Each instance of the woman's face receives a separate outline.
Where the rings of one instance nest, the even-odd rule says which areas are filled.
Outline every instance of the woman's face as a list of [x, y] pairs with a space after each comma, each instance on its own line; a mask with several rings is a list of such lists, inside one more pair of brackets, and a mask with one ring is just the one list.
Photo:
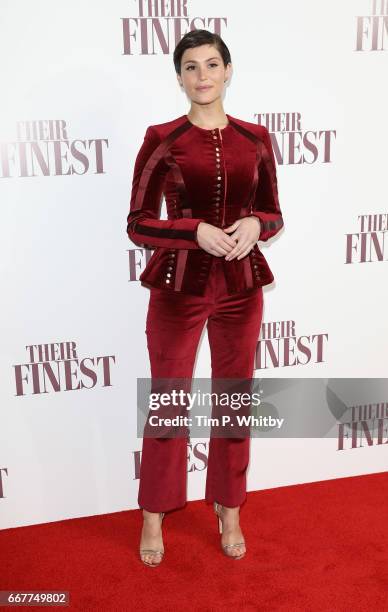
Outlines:
[[222, 58], [217, 48], [209, 44], [205, 44], [197, 47], [185, 50], [182, 56], [181, 63], [181, 75], [177, 75], [178, 81], [192, 101], [201, 104], [207, 104], [221, 96], [225, 85], [224, 81], [228, 79], [230, 75], [230, 64], [225, 68]]

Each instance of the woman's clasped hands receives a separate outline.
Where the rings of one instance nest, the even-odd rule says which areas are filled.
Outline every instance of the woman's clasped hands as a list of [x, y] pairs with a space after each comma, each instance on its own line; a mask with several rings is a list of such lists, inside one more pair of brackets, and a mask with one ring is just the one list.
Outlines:
[[197, 228], [197, 242], [200, 247], [209, 253], [219, 257], [224, 256], [227, 261], [237, 258], [239, 260], [246, 256], [251, 250], [258, 240], [261, 230], [261, 224], [259, 219], [254, 216], [249, 216], [238, 219], [231, 225], [222, 229], [206, 222], [200, 222]]

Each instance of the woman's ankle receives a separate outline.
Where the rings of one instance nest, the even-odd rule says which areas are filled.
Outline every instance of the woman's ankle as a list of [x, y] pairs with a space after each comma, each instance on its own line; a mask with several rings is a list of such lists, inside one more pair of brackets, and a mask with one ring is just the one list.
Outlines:
[[153, 523], [159, 523], [160, 521], [160, 512], [150, 512], [143, 509], [143, 518], [144, 522]]

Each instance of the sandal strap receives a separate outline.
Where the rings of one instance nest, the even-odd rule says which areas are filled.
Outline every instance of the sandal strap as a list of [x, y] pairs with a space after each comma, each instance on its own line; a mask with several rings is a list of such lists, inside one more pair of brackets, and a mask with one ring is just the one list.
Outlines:
[[164, 550], [145, 549], [140, 549], [140, 554], [150, 554], [148, 553], [155, 554], [159, 554], [163, 555], [164, 554]]
[[245, 546], [245, 542], [239, 542], [241, 543], [237, 543], [224, 545], [223, 546], [224, 549], [231, 548], [239, 547], [241, 546]]

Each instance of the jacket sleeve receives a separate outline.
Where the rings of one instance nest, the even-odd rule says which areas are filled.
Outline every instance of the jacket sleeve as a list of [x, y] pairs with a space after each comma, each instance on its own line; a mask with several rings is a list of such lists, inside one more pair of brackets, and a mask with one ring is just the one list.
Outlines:
[[260, 126], [261, 130], [262, 146], [262, 153], [259, 168], [259, 178], [251, 215], [255, 216], [260, 220], [261, 228], [260, 234], [258, 240], [262, 241], [266, 241], [273, 236], [282, 228], [284, 224], [278, 198], [278, 193], [277, 178], [275, 160], [270, 134], [265, 126]]
[[187, 217], [161, 221], [160, 217], [165, 178], [169, 168], [164, 159], [165, 144], [153, 126], [149, 126], [146, 131], [143, 142], [135, 160], [130, 201], [130, 209], [127, 219], [127, 234], [131, 241], [140, 246], [153, 248], [160, 247], [183, 249], [197, 249], [201, 248], [198, 243], [196, 234], [199, 223], [205, 220]]

